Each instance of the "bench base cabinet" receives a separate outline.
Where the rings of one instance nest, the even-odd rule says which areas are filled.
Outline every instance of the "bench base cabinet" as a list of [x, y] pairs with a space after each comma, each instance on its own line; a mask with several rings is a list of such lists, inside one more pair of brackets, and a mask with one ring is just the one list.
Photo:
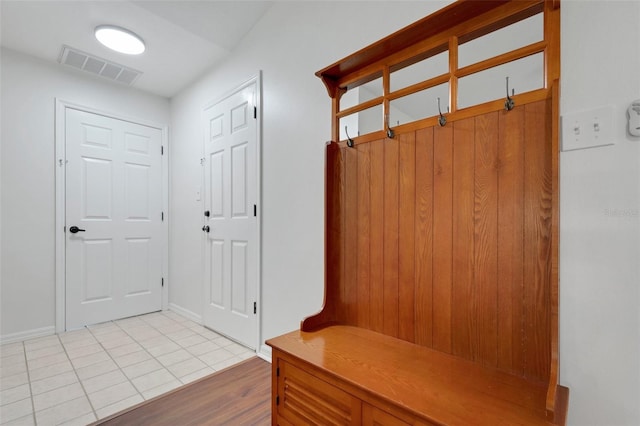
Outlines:
[[277, 381], [276, 409], [278, 417], [287, 420], [293, 424], [318, 424], [357, 425], [361, 424], [361, 401], [337, 387], [332, 385], [327, 382], [308, 373], [292, 364], [279, 359], [275, 361]]
[[281, 425], [379, 425], [389, 426], [430, 425], [405, 413], [405, 421], [348, 393], [340, 387], [340, 382], [326, 375], [320, 374], [313, 375], [307, 372], [302, 362], [298, 367], [295, 361], [288, 362], [281, 358], [274, 358], [273, 362], [276, 380], [275, 409], [274, 424]]

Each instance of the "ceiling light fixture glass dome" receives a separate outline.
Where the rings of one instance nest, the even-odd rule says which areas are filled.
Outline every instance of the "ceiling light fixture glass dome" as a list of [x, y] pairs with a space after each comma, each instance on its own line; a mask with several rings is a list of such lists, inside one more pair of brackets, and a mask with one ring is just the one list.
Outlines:
[[109, 25], [102, 25], [95, 28], [95, 36], [98, 41], [105, 46], [115, 51], [126, 54], [133, 55], [137, 55], [143, 53], [145, 50], [145, 45], [143, 40], [136, 34], [126, 29], [120, 27]]

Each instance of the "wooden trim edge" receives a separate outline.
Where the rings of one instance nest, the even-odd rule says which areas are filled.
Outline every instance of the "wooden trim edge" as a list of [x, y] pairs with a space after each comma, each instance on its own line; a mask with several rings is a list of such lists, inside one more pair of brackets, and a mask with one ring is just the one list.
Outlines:
[[559, 88], [559, 80], [555, 79], [551, 88], [551, 123], [552, 177], [552, 206], [551, 239], [550, 302], [550, 372], [546, 403], [547, 417], [553, 418], [557, 409], [558, 398], [557, 391], [559, 379], [559, 282], [559, 188]]
[[315, 314], [303, 319], [300, 324], [301, 331], [310, 331], [321, 327], [326, 324], [335, 322], [335, 301], [330, 292], [334, 285], [330, 282], [334, 279], [331, 274], [334, 269], [331, 261], [331, 257], [337, 255], [330, 252], [330, 247], [333, 247], [332, 240], [332, 236], [333, 222], [342, 219], [334, 214], [335, 209], [340, 207], [337, 203], [333, 196], [333, 187], [336, 179], [340, 179], [331, 173], [336, 167], [337, 160], [340, 153], [340, 145], [335, 142], [329, 142], [326, 147], [325, 180], [325, 254], [324, 265], [325, 275], [323, 304], [321, 310]]

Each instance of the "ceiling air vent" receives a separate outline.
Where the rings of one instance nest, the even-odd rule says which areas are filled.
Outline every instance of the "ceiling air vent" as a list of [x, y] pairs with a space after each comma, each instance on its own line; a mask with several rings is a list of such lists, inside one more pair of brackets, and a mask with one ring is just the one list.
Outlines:
[[119, 82], [128, 85], [132, 85], [142, 73], [142, 72], [115, 63], [64, 45], [63, 46], [58, 61], [62, 64], [100, 76], [110, 80]]

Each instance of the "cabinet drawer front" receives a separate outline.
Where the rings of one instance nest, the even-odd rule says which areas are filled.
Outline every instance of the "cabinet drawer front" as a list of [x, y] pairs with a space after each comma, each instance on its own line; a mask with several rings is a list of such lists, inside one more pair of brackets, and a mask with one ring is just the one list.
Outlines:
[[361, 425], [361, 401], [336, 387], [282, 360], [278, 360], [280, 371], [278, 379], [278, 392], [279, 402], [277, 406], [278, 416], [290, 421], [294, 424], [317, 425]]

